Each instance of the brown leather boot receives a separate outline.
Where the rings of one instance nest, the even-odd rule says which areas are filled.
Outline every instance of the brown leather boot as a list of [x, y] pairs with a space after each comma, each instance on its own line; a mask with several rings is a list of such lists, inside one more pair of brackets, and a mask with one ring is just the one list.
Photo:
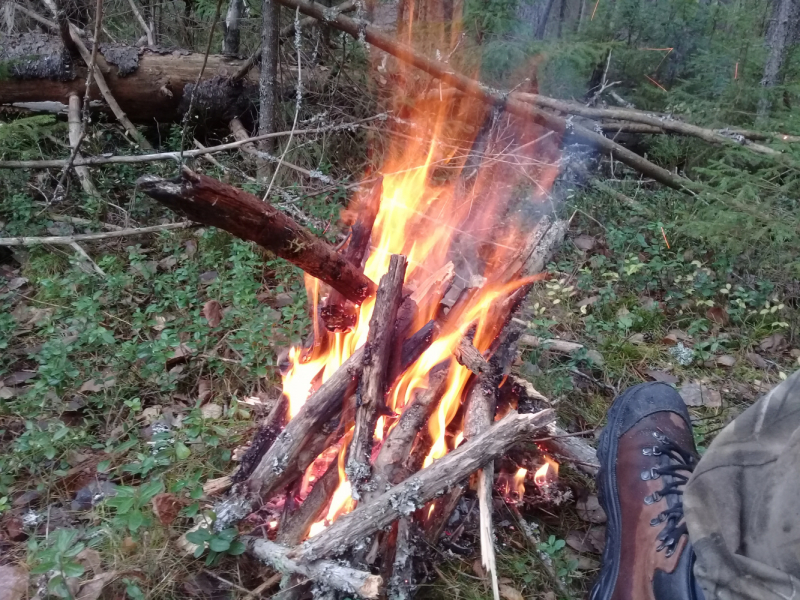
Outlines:
[[683, 518], [682, 491], [698, 459], [688, 412], [683, 400], [673, 388], [663, 383], [648, 383], [629, 388], [615, 400], [608, 414], [608, 423], [600, 438], [598, 456], [601, 467], [598, 476], [599, 499], [608, 517], [602, 568], [591, 594], [590, 600], [703, 600], [703, 595], [693, 576], [694, 555]]

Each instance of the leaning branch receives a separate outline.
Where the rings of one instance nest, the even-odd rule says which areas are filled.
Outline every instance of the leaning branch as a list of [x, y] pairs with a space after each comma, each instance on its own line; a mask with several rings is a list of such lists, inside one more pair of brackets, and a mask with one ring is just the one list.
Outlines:
[[366, 41], [454, 87], [489, 104], [501, 107], [514, 115], [537, 122], [559, 134], [570, 133], [583, 142], [600, 148], [631, 168], [668, 186], [682, 191], [699, 192], [704, 190], [705, 186], [664, 169], [600, 134], [578, 124], [568, 123], [566, 119], [488, 87], [453, 70], [449, 64], [426, 57], [386, 35], [377, 28], [362, 21], [349, 18], [341, 14], [331, 15], [325, 6], [306, 0], [276, 0], [281, 4], [318, 19], [357, 38], [363, 35]]
[[145, 175], [136, 182], [140, 190], [171, 209], [184, 214], [195, 221], [222, 229], [242, 239], [254, 242], [296, 265], [307, 273], [336, 289], [349, 299], [359, 304], [375, 293], [376, 285], [358, 269], [344, 259], [326, 242], [271, 205], [242, 190], [184, 168], [176, 180], [167, 180], [151, 175]]

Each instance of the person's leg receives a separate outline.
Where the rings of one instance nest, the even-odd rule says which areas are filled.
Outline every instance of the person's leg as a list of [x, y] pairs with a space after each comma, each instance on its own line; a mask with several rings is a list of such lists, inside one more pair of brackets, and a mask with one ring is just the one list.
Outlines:
[[672, 387], [661, 383], [649, 383], [629, 388], [615, 400], [608, 414], [608, 423], [600, 439], [598, 456], [601, 467], [598, 476], [599, 498], [608, 518], [601, 572], [590, 596], [591, 600], [701, 600], [703, 596], [692, 574], [694, 556], [687, 538], [683, 514], [683, 489], [698, 460], [688, 412], [682, 399]]
[[718, 435], [700, 461], [685, 490], [686, 518], [689, 533], [697, 555], [695, 572], [708, 600], [772, 600], [800, 597], [800, 371], [798, 371], [739, 416]]

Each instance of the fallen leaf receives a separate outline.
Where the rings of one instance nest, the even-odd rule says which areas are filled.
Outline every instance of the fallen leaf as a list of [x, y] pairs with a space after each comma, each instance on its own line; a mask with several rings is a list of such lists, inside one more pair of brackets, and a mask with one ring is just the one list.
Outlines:
[[165, 366], [167, 371], [169, 371], [174, 367], [187, 362], [193, 354], [194, 350], [183, 343], [179, 343], [174, 352], [171, 358], [167, 359]]
[[91, 580], [82, 583], [76, 596], [76, 600], [97, 600], [105, 587], [114, 581], [120, 576], [120, 572], [116, 571], [109, 571], [109, 572], [98, 574]]
[[668, 336], [674, 336], [675, 339], [679, 341], [691, 341], [692, 337], [684, 331], [676, 329], [668, 331]]
[[576, 237], [572, 240], [576, 247], [583, 251], [587, 252], [593, 249], [597, 245], [597, 241], [594, 237], [584, 234], [583, 234]]
[[160, 493], [153, 497], [152, 502], [153, 511], [161, 524], [167, 526], [173, 523], [182, 509], [185, 505], [184, 501], [176, 495], [168, 493]]
[[275, 295], [274, 300], [272, 304], [275, 308], [282, 308], [286, 306], [290, 305], [294, 302], [294, 298], [292, 294], [287, 292], [283, 292]]
[[542, 600], [557, 600], [557, 597], [554, 591], [548, 591], [543, 595]]
[[575, 569], [578, 571], [593, 571], [599, 569], [600, 565], [599, 561], [588, 556], [582, 555], [567, 549], [565, 552], [566, 556], [565, 557], [569, 562], [575, 561]]
[[598, 497], [595, 495], [590, 495], [585, 500], [581, 500], [576, 503], [576, 510], [579, 517], [583, 520], [591, 523], [600, 524], [606, 523], [607, 517], [604, 511], [600, 505]]
[[198, 382], [198, 399], [201, 403], [205, 402], [209, 400], [213, 392], [213, 388], [212, 384], [210, 380], [205, 378], [201, 378]]
[[105, 371], [98, 377], [85, 381], [79, 389], [79, 393], [95, 392], [99, 392], [112, 387], [116, 384], [116, 378], [114, 373], [109, 371]]
[[499, 584], [499, 590], [500, 596], [506, 600], [525, 600], [521, 592], [507, 584]]
[[736, 362], [737, 362], [735, 357], [731, 355], [723, 355], [715, 357], [714, 361], [718, 366], [731, 367], [735, 366]]
[[98, 551], [92, 548], [85, 548], [75, 556], [76, 560], [87, 569], [91, 570], [95, 574], [100, 574], [102, 564], [100, 555]]
[[779, 333], [774, 333], [760, 342], [759, 347], [763, 352], [772, 352], [776, 353], [781, 351], [785, 344], [785, 339], [783, 335]]
[[664, 371], [656, 370], [647, 370], [647, 375], [655, 381], [670, 384], [678, 384], [679, 378], [672, 374], [668, 373]]
[[472, 564], [472, 570], [479, 578], [484, 579], [486, 576], [486, 572], [479, 558], [476, 558]]
[[592, 296], [585, 298], [578, 303], [577, 305], [579, 308], [592, 305], [598, 301], [599, 301], [600, 297], [598, 296]]
[[4, 526], [6, 533], [6, 535], [9, 540], [18, 542], [26, 540], [28, 536], [21, 518], [17, 516], [12, 516], [5, 519]]
[[154, 405], [144, 409], [137, 417], [137, 419], [143, 421], [146, 425], [150, 425], [156, 421], [160, 417], [161, 413], [162, 407], [161, 405]]
[[223, 413], [223, 407], [217, 404], [210, 403], [202, 406], [200, 410], [203, 418], [208, 419], [217, 419], [221, 417]]
[[0, 399], [4, 400], [8, 400], [14, 397], [15, 395], [14, 391], [10, 388], [4, 386], [0, 381]]
[[27, 597], [28, 587], [28, 571], [22, 567], [10, 565], [4, 565], [0, 567], [0, 599], [5, 600], [20, 600]]
[[175, 540], [175, 545], [187, 555], [193, 555], [199, 546], [189, 541], [186, 536], [191, 533], [197, 531], [202, 528], [210, 528], [212, 524], [210, 519], [203, 515], [199, 515], [195, 525]]
[[16, 277], [11, 279], [10, 279], [4, 287], [0, 289], [5, 292], [8, 291], [12, 291], [17, 289], [28, 283], [28, 279], [23, 277]]
[[34, 371], [18, 371], [8, 376], [2, 381], [5, 386], [11, 387], [20, 385], [33, 378], [37, 376], [38, 373]]
[[749, 363], [758, 369], [769, 369], [769, 363], [765, 360], [763, 356], [754, 352], [748, 352], [745, 357]]
[[222, 318], [222, 305], [216, 300], [211, 300], [206, 302], [202, 310], [203, 316], [207, 319], [209, 327], [215, 328], [220, 325]]
[[202, 273], [199, 278], [202, 285], [206, 285], [210, 284], [218, 278], [218, 271], [209, 271]]
[[687, 406], [706, 406], [712, 408], [718, 408], [722, 405], [722, 400], [720, 392], [701, 383], [697, 382], [692, 382], [682, 386], [678, 391]]
[[169, 270], [177, 264], [177, 258], [171, 255], [170, 255], [158, 261], [159, 268], [160, 267], [167, 272]]
[[586, 531], [572, 531], [568, 533], [565, 539], [567, 545], [578, 552], [601, 554], [605, 545], [605, 526], [595, 526]]
[[644, 334], [640, 333], [635, 333], [628, 338], [628, 341], [632, 344], [637, 345], [641, 345], [645, 343]]
[[122, 550], [126, 553], [130, 554], [136, 551], [138, 547], [138, 543], [130, 536], [128, 536], [123, 539], [122, 546]]
[[711, 321], [719, 325], [726, 325], [729, 321], [729, 317], [727, 312], [724, 308], [717, 306], [709, 308], [706, 312], [706, 317]]

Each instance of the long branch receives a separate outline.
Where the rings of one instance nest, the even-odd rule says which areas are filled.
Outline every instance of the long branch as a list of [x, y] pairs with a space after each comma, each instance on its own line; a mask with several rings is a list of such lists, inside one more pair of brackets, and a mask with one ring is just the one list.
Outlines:
[[22, 237], [0, 238], [0, 246], [24, 246], [47, 245], [71, 245], [78, 242], [103, 240], [106, 239], [138, 235], [160, 231], [190, 228], [194, 224], [190, 222], [180, 222], [140, 228], [131, 228], [99, 233], [73, 235], [73, 236], [27, 237]]
[[450, 64], [428, 58], [388, 36], [375, 27], [359, 20], [352, 19], [341, 14], [331, 15], [325, 6], [306, 0], [276, 0], [281, 4], [318, 19], [357, 38], [363, 35], [366, 41], [402, 60], [420, 69], [467, 94], [492, 105], [498, 106], [513, 114], [539, 123], [561, 134], [569, 132], [585, 143], [599, 147], [633, 169], [670, 187], [683, 191], [699, 192], [704, 190], [705, 186], [664, 169], [600, 134], [578, 124], [568, 123], [566, 119], [492, 89], [475, 80], [454, 71]]

